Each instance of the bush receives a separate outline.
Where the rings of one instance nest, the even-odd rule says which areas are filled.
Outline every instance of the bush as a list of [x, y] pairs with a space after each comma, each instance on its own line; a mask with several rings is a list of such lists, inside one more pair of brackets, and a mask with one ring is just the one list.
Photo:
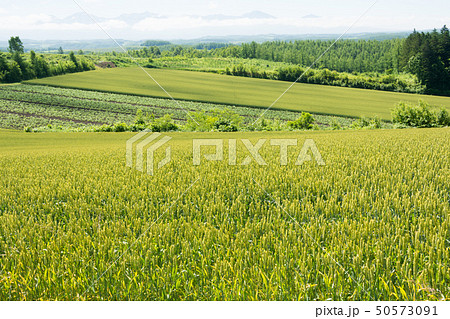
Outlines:
[[233, 132], [238, 131], [240, 126], [243, 121], [242, 117], [236, 113], [226, 109], [224, 110], [215, 110], [211, 112], [211, 115], [207, 115], [204, 111], [200, 112], [193, 112], [189, 113], [189, 117], [187, 119], [186, 129], [192, 131], [212, 131], [229, 132]]
[[278, 131], [285, 130], [286, 128], [286, 123], [277, 119], [273, 120], [267, 119], [263, 117], [259, 118], [256, 122], [252, 123], [246, 127], [246, 130], [251, 131]]
[[375, 116], [370, 122], [370, 123], [369, 127], [375, 129], [380, 129], [382, 128], [382, 124], [381, 119], [377, 116]]
[[437, 124], [440, 126], [450, 126], [450, 117], [449, 112], [444, 108], [442, 108], [438, 111], [437, 116]]
[[370, 119], [363, 117], [355, 121], [351, 124], [350, 128], [355, 129], [378, 129], [382, 128], [382, 124], [381, 119], [377, 116], [376, 116], [372, 119]]
[[128, 127], [129, 131], [134, 132], [138, 132], [142, 131], [146, 129], [146, 125], [144, 124], [132, 124]]
[[309, 113], [302, 112], [301, 116], [295, 121], [289, 121], [287, 124], [290, 129], [304, 130], [308, 130], [313, 128], [313, 124], [315, 120], [311, 114]]
[[423, 101], [419, 101], [419, 105], [411, 105], [404, 102], [400, 102], [392, 112], [392, 118], [394, 124], [401, 124], [412, 127], [417, 127], [422, 128], [427, 127], [446, 126], [450, 124], [450, 118], [447, 110], [443, 108], [439, 110], [431, 108], [427, 103]]
[[238, 127], [228, 119], [220, 119], [216, 121], [213, 126], [215, 131], [224, 132], [234, 132], [238, 131]]
[[116, 132], [124, 132], [128, 131], [128, 127], [127, 124], [123, 123], [116, 123], [113, 128], [113, 131]]
[[164, 132], [177, 131], [178, 127], [174, 122], [171, 115], [167, 114], [162, 117], [157, 119], [156, 119], [149, 125], [152, 132]]
[[94, 131], [99, 132], [111, 132], [113, 131], [113, 127], [109, 125], [103, 124], [105, 125], [102, 125], [94, 129]]
[[143, 113], [142, 109], [137, 109], [134, 124], [141, 125], [146, 124], [146, 123]]

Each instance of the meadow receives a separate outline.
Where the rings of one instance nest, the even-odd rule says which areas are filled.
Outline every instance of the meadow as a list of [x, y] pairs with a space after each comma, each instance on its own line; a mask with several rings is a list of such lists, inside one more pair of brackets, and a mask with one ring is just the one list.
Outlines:
[[[416, 103], [421, 99], [434, 106], [445, 107], [450, 110], [450, 97], [443, 97], [378, 91], [317, 85], [297, 83], [272, 108], [284, 110], [309, 112], [317, 114], [333, 115], [351, 117], [372, 117], [376, 115], [385, 120], [391, 120], [391, 109], [401, 101]], [[175, 99], [242, 106], [249, 106], [263, 108], [269, 107], [292, 83], [264, 79], [246, 78], [198, 72], [162, 69], [146, 69]], [[90, 90], [164, 98], [169, 98], [140, 68], [117, 68], [91, 71], [28, 81], [25, 83]]]
[[[171, 133], [172, 161], [152, 176], [125, 167], [125, 143], [133, 133], [30, 133], [0, 130], [0, 300], [429, 300], [450, 300], [450, 164], [448, 160], [450, 128], [407, 130], [229, 133]], [[268, 143], [261, 153], [268, 165], [229, 166], [227, 162], [204, 162], [199, 166], [192, 166], [192, 138], [225, 139], [225, 153], [228, 139], [238, 139], [237, 162], [241, 163], [248, 154], [239, 140], [247, 137], [253, 144], [260, 138], [296, 138], [300, 146], [289, 148], [289, 152], [296, 155], [305, 139], [314, 139], [326, 164], [322, 167], [311, 161], [296, 167], [291, 156], [287, 166], [280, 166], [278, 153]]]

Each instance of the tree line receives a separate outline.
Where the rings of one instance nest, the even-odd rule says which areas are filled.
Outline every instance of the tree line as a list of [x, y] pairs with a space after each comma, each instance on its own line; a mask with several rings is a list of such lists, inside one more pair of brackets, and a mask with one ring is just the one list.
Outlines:
[[[377, 40], [342, 40], [335, 43], [329, 51], [318, 61], [315, 60], [332, 45], [333, 41], [312, 40], [292, 41], [270, 41], [262, 43], [251, 42], [238, 45], [228, 45], [221, 47], [172, 46], [164, 50], [149, 47], [144, 50], [133, 50], [129, 53], [136, 57], [147, 57], [152, 58], [181, 56], [193, 58], [213, 57], [255, 59], [291, 64], [292, 67], [277, 70], [278, 75], [256, 72], [246, 65], [238, 66], [231, 66], [227, 73], [232, 75], [271, 78], [291, 81], [296, 79], [300, 69], [313, 65], [313, 69], [351, 73], [355, 75], [366, 73], [375, 77], [380, 73], [386, 75], [381, 81], [374, 79], [370, 81], [364, 80], [368, 77], [361, 77], [349, 85], [345, 75], [341, 75], [338, 82], [324, 78], [318, 79], [319, 72], [314, 72], [314, 79], [310, 76], [303, 80], [309, 83], [327, 84], [405, 92], [413, 92], [446, 95], [450, 95], [450, 36], [449, 29], [445, 26], [439, 31], [435, 29], [431, 32], [414, 32], [405, 39]], [[417, 85], [410, 89], [403, 89], [407, 84], [390, 75], [409, 73], [417, 76], [423, 87], [418, 92]], [[328, 76], [328, 71], [322, 73]]]
[[[310, 66], [334, 41], [310, 40], [303, 41], [275, 41], [260, 43], [252, 42], [238, 45], [216, 44], [188, 46], [175, 45], [165, 48], [161, 48], [156, 46], [128, 51], [133, 57], [151, 58], [183, 56], [192, 58], [215, 57], [253, 59], [258, 59], [276, 62], [282, 62], [304, 66]], [[402, 39], [380, 41], [374, 40], [342, 40], [336, 43], [324, 57], [313, 66], [317, 68], [325, 68], [340, 72], [354, 72], [358, 73], [369, 72], [395, 72], [400, 70], [400, 58]]]
[[34, 51], [30, 51], [28, 58], [24, 52], [24, 48], [22, 42], [19, 37], [12, 37], [9, 41], [9, 52], [5, 54], [0, 52], [0, 82], [7, 83], [12, 83], [37, 78], [42, 78], [57, 75], [93, 70], [95, 67], [93, 63], [84, 59], [78, 59], [72, 51], [68, 55], [64, 55], [55, 60], [51, 61], [43, 55], [37, 55]]
[[225, 69], [225, 73], [229, 75], [260, 78], [302, 83], [316, 84], [332, 86], [388, 91], [408, 93], [416, 93], [420, 94], [425, 93], [425, 87], [419, 83], [415, 77], [411, 76], [398, 76], [391, 74], [354, 74], [343, 72], [332, 71], [328, 69], [309, 69], [296, 65], [291, 65], [280, 67], [273, 71], [269, 72], [262, 70], [262, 71], [253, 66], [247, 66], [242, 64]]

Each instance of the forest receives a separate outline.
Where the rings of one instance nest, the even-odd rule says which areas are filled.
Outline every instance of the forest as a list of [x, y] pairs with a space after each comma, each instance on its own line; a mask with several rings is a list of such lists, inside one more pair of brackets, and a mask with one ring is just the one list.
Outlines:
[[404, 42], [402, 48], [402, 52], [400, 56], [400, 65], [406, 71], [416, 75], [419, 79], [427, 88], [428, 93], [445, 95], [450, 96], [450, 31], [445, 25], [438, 33], [437, 29], [430, 33], [421, 33], [414, 31]]

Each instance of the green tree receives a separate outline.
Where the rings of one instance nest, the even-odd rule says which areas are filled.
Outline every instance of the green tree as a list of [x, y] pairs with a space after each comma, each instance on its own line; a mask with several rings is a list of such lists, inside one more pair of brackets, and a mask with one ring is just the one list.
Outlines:
[[10, 65], [10, 69], [6, 76], [5, 75], [6, 82], [12, 83], [16, 82], [20, 82], [22, 79], [22, 72], [20, 67], [18, 63], [14, 61], [12, 61]]
[[1, 52], [0, 55], [0, 72], [6, 71], [5, 72], [9, 71], [9, 67], [7, 61], [5, 57]]
[[78, 61], [75, 56], [74, 52], [72, 50], [69, 54], [69, 57], [71, 61], [72, 61], [75, 66], [75, 69], [78, 71], [82, 71], [80, 67], [80, 65]]
[[11, 37], [9, 41], [9, 47], [8, 49], [10, 53], [24, 53], [24, 47], [22, 42], [18, 35], [15, 37]]
[[6, 60], [6, 59], [2, 53], [0, 53], [0, 83], [2, 82], [6, 82], [6, 76], [9, 71], [9, 66]]
[[429, 93], [436, 93], [449, 94], [450, 88], [450, 32], [445, 25], [440, 32], [434, 30], [430, 33], [419, 33], [415, 31], [405, 40], [400, 60], [404, 69], [416, 75], [426, 86]]
[[51, 75], [50, 69], [48, 64], [43, 57], [36, 56], [36, 53], [33, 51], [31, 51], [30, 54], [31, 65], [33, 70], [36, 77], [41, 78], [46, 77]]
[[20, 69], [22, 74], [22, 79], [20, 80], [26, 80], [30, 79], [34, 77], [34, 72], [29, 64], [24, 60], [22, 56], [19, 52], [14, 52], [11, 58], [11, 59], [16, 62]]

